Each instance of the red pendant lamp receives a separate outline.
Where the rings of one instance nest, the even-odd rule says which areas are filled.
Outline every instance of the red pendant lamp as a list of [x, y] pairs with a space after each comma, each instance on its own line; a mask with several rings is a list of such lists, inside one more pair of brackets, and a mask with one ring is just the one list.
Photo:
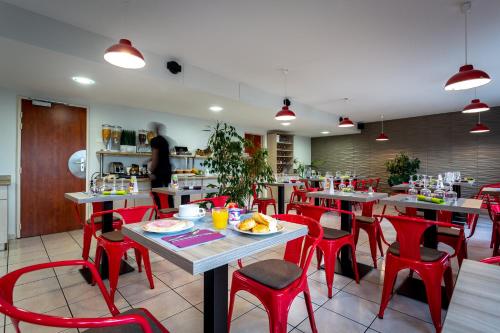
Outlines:
[[383, 115], [381, 115], [381, 132], [376, 139], [376, 141], [388, 141], [389, 139], [389, 138], [384, 132]]
[[[276, 120], [281, 121], [290, 121], [296, 119], [296, 115], [293, 111], [289, 109], [290, 104], [291, 104], [290, 100], [286, 97], [285, 97], [283, 101], [283, 105], [281, 110], [276, 113], [275, 118]], [[288, 69], [283, 68], [281, 70], [283, 74], [284, 78], [284, 86], [285, 96], [288, 96], [287, 95], [287, 81]]]
[[340, 119], [340, 121], [338, 127], [344, 128], [353, 127], [354, 125], [354, 123], [347, 117]]
[[478, 115], [478, 122], [470, 131], [470, 133], [476, 134], [477, 133], [486, 133], [490, 132], [490, 129], [485, 125], [481, 123], [480, 116], [480, 112]]
[[490, 108], [487, 104], [480, 101], [480, 99], [473, 99], [471, 102], [471, 103], [464, 107], [462, 113], [475, 113], [482, 112], [490, 110]]
[[108, 62], [118, 67], [130, 69], [137, 69], [141, 68], [145, 66], [145, 61], [143, 56], [140, 51], [133, 47], [131, 41], [127, 39], [120, 39], [118, 43], [113, 45], [106, 50], [104, 55], [104, 59]]
[[467, 16], [469, 12], [471, 7], [471, 1], [467, 1], [462, 4], [462, 11], [465, 17], [465, 65], [461, 66], [458, 73], [454, 74], [445, 84], [445, 90], [449, 91], [456, 90], [464, 90], [473, 88], [488, 84], [491, 80], [490, 76], [485, 72], [481, 70], [475, 69], [472, 64], [468, 64], [468, 59], [467, 20]]

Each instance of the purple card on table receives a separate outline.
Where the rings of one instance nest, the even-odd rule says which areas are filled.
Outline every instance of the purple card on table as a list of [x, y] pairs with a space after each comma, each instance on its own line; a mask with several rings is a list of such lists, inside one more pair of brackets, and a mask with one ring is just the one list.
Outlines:
[[205, 243], [225, 237], [226, 236], [221, 233], [206, 229], [201, 229], [194, 233], [187, 233], [184, 237], [183, 235], [167, 236], [160, 238], [163, 240], [179, 248], [183, 248]]

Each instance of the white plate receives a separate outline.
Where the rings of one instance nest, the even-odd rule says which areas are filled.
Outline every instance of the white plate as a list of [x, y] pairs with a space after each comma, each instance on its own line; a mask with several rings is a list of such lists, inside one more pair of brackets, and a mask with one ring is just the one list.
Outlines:
[[240, 233], [252, 235], [262, 236], [275, 234], [281, 232], [285, 230], [285, 227], [281, 224], [280, 224], [278, 220], [277, 225], [277, 231], [272, 231], [265, 233], [255, 233], [251, 231], [245, 231], [238, 229], [238, 225], [242, 222], [240, 222], [237, 224], [233, 225], [233, 229], [238, 232]]
[[182, 223], [184, 224], [181, 228], [173, 230], [166, 230], [168, 231], [157, 229], [152, 229], [148, 228], [148, 224], [149, 225], [156, 222], [161, 220], [153, 221], [151, 222], [142, 226], [142, 229], [147, 232], [155, 233], [168, 234], [180, 233], [184, 231], [188, 230], [194, 227], [194, 223], [192, 221], [184, 220], [178, 220], [166, 219], [164, 220], [174, 221], [178, 223]]
[[184, 217], [179, 216], [178, 212], [173, 215], [174, 218], [181, 220], [196, 221], [205, 217], [205, 215], [203, 216]]

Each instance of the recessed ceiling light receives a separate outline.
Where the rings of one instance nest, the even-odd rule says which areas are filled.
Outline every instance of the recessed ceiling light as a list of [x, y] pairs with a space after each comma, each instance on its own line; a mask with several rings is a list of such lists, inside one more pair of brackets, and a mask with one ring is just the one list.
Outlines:
[[89, 78], [81, 76], [74, 76], [76, 77], [72, 77], [72, 80], [80, 84], [85, 85], [90, 85], [95, 84], [95, 81]]
[[281, 124], [284, 126], [288, 126], [292, 124], [289, 122], [282, 122]]
[[321, 131], [323, 132], [319, 132], [322, 134], [330, 134], [330, 131]]
[[223, 110], [223, 107], [215, 105], [212, 106], [211, 107], [210, 105], [209, 110], [215, 112], [219, 112]]

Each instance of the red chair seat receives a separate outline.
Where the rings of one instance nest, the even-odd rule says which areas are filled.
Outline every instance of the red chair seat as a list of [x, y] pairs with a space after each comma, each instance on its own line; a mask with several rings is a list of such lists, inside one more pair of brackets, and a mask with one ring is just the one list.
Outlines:
[[[108, 327], [96, 328], [89, 329], [84, 332], [88, 333], [142, 333], [143, 331], [140, 325], [136, 324], [127, 324], [129, 325], [124, 325]], [[150, 326], [153, 333], [164, 333], [165, 331], [157, 323], [156, 319], [152, 318], [150, 314], [145, 312], [144, 309], [139, 308], [135, 308], [119, 313], [121, 314], [116, 317], [120, 317], [126, 315], [137, 315], [145, 318], [148, 322]]]
[[[426, 262], [434, 262], [439, 260], [448, 254], [445, 252], [441, 251], [430, 248], [424, 247], [420, 247], [420, 253], [421, 261]], [[399, 242], [395, 242], [391, 244], [391, 245], [388, 249], [388, 251], [392, 254], [396, 256], [400, 256], [400, 246]]]
[[369, 223], [371, 224], [375, 222], [377, 220], [373, 217], [363, 216], [356, 216], [356, 221], [358, 222], [365, 223]]
[[268, 259], [251, 264], [240, 269], [238, 272], [270, 288], [278, 290], [285, 288], [291, 284], [300, 277], [302, 273], [302, 269], [295, 264], [284, 260], [276, 259]]
[[114, 230], [114, 231], [102, 233], [101, 236], [103, 238], [111, 242], [120, 242], [124, 241], [124, 237], [121, 231], [117, 230]]
[[333, 228], [323, 227], [324, 233], [323, 239], [338, 239], [347, 236], [351, 235], [350, 234], [349, 232]]
[[456, 228], [438, 227], [437, 231], [438, 233], [438, 235], [443, 235], [455, 237], [459, 237], [461, 233], [461, 230]]

